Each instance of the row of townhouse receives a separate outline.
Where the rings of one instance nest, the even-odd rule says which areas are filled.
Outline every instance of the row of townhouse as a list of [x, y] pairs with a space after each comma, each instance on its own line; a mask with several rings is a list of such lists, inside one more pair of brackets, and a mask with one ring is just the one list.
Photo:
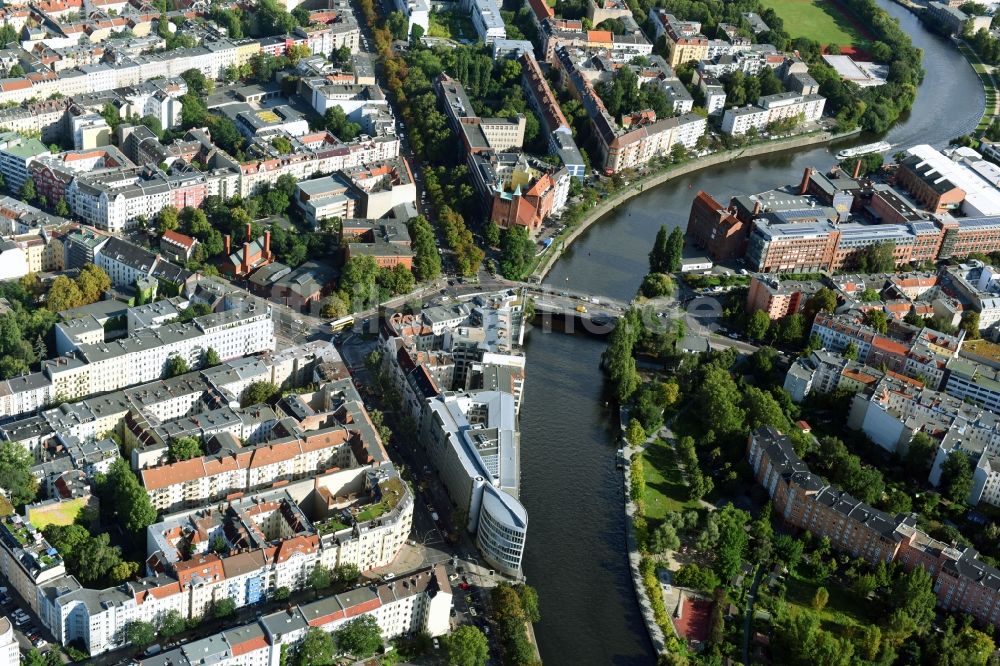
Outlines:
[[973, 482], [968, 499], [970, 504], [1000, 505], [1000, 419], [996, 412], [1000, 390], [994, 369], [962, 358], [949, 359], [940, 391], [926, 388], [922, 382], [887, 369], [883, 371], [848, 359], [835, 352], [820, 350], [794, 362], [785, 376], [784, 386], [795, 402], [801, 401], [810, 393], [828, 393], [839, 390], [853, 393], [847, 424], [852, 429], [863, 432], [871, 441], [891, 452], [905, 453], [916, 433], [926, 434], [938, 443], [938, 450], [929, 474], [930, 483], [939, 485], [942, 464], [951, 453], [960, 452], [968, 456], [974, 466]]
[[586, 167], [581, 154], [574, 140], [572, 130], [560, 107], [558, 101], [533, 54], [527, 51], [518, 58], [522, 68], [522, 85], [528, 102], [542, 122], [548, 135], [549, 154], [557, 156], [572, 177], [582, 179], [586, 176]]
[[[193, 493], [174, 493], [166, 504], [155, 486], [160, 480], [182, 490], [185, 473], [195, 466], [211, 467], [200, 460], [143, 469], [140, 474], [158, 510], [186, 509], [147, 529], [147, 578], [103, 590], [85, 589], [66, 571], [58, 554], [28, 522], [15, 515], [0, 522], [0, 568], [62, 643], [82, 639], [93, 656], [121, 645], [126, 624], [135, 619], [156, 623], [172, 610], [187, 619], [205, 616], [222, 599], [231, 599], [238, 608], [272, 598], [279, 589], [298, 590], [307, 586], [309, 574], [317, 564], [330, 568], [350, 564], [363, 571], [390, 564], [404, 545], [412, 526], [413, 495], [394, 469], [350, 378], [326, 382], [316, 393], [288, 395], [276, 407], [284, 415], [264, 443], [242, 442], [226, 432], [206, 442], [219, 459], [249, 457], [243, 486], [223, 474]], [[218, 384], [234, 381], [234, 373], [213, 368], [210, 374], [174, 378], [157, 385], [119, 392], [132, 412], [167, 418], [190, 413], [192, 397], [222, 391]], [[99, 396], [67, 409], [60, 408], [44, 415], [54, 437], [68, 443], [74, 436], [97, 438], [95, 433], [122, 415], [111, 396]], [[271, 361], [294, 385], [338, 374], [335, 359], [313, 342], [294, 353], [280, 352]], [[4, 432], [24, 432], [27, 424]], [[259, 494], [242, 495], [253, 489], [263, 489]], [[278, 481], [282, 488], [267, 491]], [[306, 360], [301, 372], [294, 366]]]
[[443, 567], [439, 565], [413, 571], [390, 582], [359, 588], [261, 617], [253, 623], [233, 628], [145, 659], [140, 662], [143, 666], [192, 666], [209, 662], [221, 666], [263, 666], [279, 663], [283, 654], [297, 645], [313, 627], [331, 633], [355, 618], [369, 616], [375, 619], [385, 641], [406, 635], [425, 634], [436, 637], [448, 633], [452, 592]]
[[964, 332], [959, 332], [957, 336], [945, 334], [926, 327], [916, 327], [901, 321], [890, 320], [885, 334], [863, 323], [860, 313], [852, 312], [839, 314], [819, 312], [814, 320], [810, 335], [818, 336], [824, 348], [839, 353], [845, 351], [851, 344], [857, 350], [857, 360], [871, 367], [884, 367], [892, 371], [921, 381], [930, 388], [937, 390], [946, 385], [947, 366], [950, 360], [957, 358], [965, 337]]
[[776, 512], [787, 523], [799, 529], [808, 530], [815, 536], [828, 538], [834, 548], [873, 563], [898, 561], [908, 570], [923, 567], [935, 581], [933, 587], [940, 609], [968, 613], [978, 622], [1000, 626], [1000, 571], [980, 560], [977, 551], [969, 547], [952, 546], [932, 538], [917, 528], [917, 518], [915, 514], [890, 516], [829, 485], [824, 479], [812, 473], [796, 454], [789, 439], [772, 428], [763, 428], [750, 433], [747, 446], [747, 457], [756, 479], [771, 497]]
[[[173, 564], [166, 570], [112, 588], [96, 589], [82, 587], [73, 576], [64, 575], [41, 582], [31, 591], [37, 601], [36, 613], [62, 645], [81, 640], [92, 657], [120, 647], [125, 643], [125, 629], [130, 622], [142, 621], [157, 625], [172, 611], [187, 620], [206, 616], [223, 599], [230, 600], [239, 608], [271, 599], [279, 588], [295, 591], [308, 587], [309, 574], [317, 565], [330, 566], [355, 563], [348, 558], [338, 558], [338, 548], [322, 547], [319, 536], [296, 535], [269, 540], [264, 547], [219, 554], [199, 554]], [[441, 608], [434, 608], [434, 620], [428, 623], [426, 603], [432, 599], [410, 599], [417, 606], [402, 607], [394, 605], [392, 592], [396, 586], [408, 594], [419, 576], [424, 575], [424, 585], [436, 578], [426, 578], [426, 573], [415, 572], [396, 577], [394, 583], [382, 584], [390, 593], [384, 606], [368, 601], [367, 607], [391, 637], [426, 630], [439, 635], [447, 632], [451, 603], [450, 594], [440, 597]], [[329, 608], [332, 602], [341, 611], [336, 619], [345, 620], [357, 615], [361, 609], [344, 602], [364, 595], [372, 588], [360, 587], [351, 592], [319, 600], [307, 606]], [[410, 523], [397, 517], [385, 521], [394, 520], [399, 544], [405, 543]], [[443, 574], [436, 582], [447, 581]], [[357, 531], [368, 528], [356, 525]], [[189, 643], [183, 650], [198, 643]], [[349, 535], [345, 540], [357, 540]]]
[[66, 201], [72, 211], [87, 223], [112, 233], [118, 233], [137, 226], [141, 219], [150, 220], [165, 207], [172, 206], [179, 209], [189, 206], [198, 208], [206, 197], [223, 193], [219, 185], [226, 175], [193, 171], [182, 174], [168, 174], [154, 166], [139, 166], [126, 169], [113, 169], [75, 176], [66, 189]]
[[[169, 421], [187, 414], [198, 401], [208, 404], [239, 402], [248, 386], [255, 382], [274, 383], [278, 387], [302, 386], [318, 360], [327, 360], [337, 355], [329, 343], [309, 343], [273, 352], [264, 345], [261, 356], [247, 359], [237, 350], [232, 359], [216, 367], [165, 380], [155, 377], [147, 383], [135, 382], [132, 367], [122, 374], [122, 386], [139, 383], [135, 388], [100, 397], [108, 405], [120, 403], [144, 406], [138, 413], [144, 419], [157, 422]], [[161, 301], [132, 310], [120, 303], [105, 301], [64, 313], [64, 321], [57, 326], [57, 340], [73, 349], [101, 342], [82, 343], [89, 335], [103, 336], [103, 325], [113, 318], [123, 317], [132, 331], [158, 324], [149, 314], [153, 307], [159, 310], [167, 307], [168, 301]], [[61, 397], [53, 381], [61, 369], [77, 366], [76, 357], [60, 357], [46, 363], [42, 371], [25, 375], [0, 382], [0, 415], [7, 420], [44, 409]], [[37, 417], [26, 417], [9, 424], [3, 437], [13, 441], [20, 441], [31, 451], [41, 445], [42, 438], [53, 431], [49, 425], [42, 427], [39, 423], [48, 412], [44, 412]], [[196, 284], [193, 299], [216, 308], [225, 308], [227, 288], [219, 282], [203, 281]], [[94, 434], [104, 432], [115, 424], [100, 429], [95, 425], [88, 425], [96, 418], [79, 416], [79, 425], [69, 434], [87, 440]], [[86, 395], [87, 387], [81, 383], [78, 396]], [[78, 409], [87, 410], [88, 401], [83, 401]], [[169, 310], [179, 312], [181, 308], [171, 304]], [[222, 398], [204, 398], [207, 392]], [[192, 368], [202, 365], [200, 357]], [[206, 287], [220, 287], [214, 292]], [[243, 428], [256, 427], [248, 423]]]
[[215, 454], [200, 456], [187, 460], [140, 469], [140, 478], [149, 495], [154, 507], [165, 513], [217, 501], [233, 493], [240, 493], [267, 487], [280, 480], [289, 481], [302, 479], [322, 471], [337, 469], [355, 469], [360, 465], [353, 451], [362, 446], [361, 435], [344, 427], [333, 427], [315, 432], [289, 436], [263, 442], [255, 446], [241, 446], [236, 451], [222, 450]]
[[241, 196], [249, 196], [266, 185], [273, 185], [280, 176], [288, 174], [298, 181], [305, 180], [317, 172], [326, 173], [362, 167], [369, 164], [397, 158], [400, 153], [400, 141], [395, 135], [383, 135], [375, 137], [361, 137], [349, 143], [342, 142], [331, 133], [323, 131], [304, 135], [293, 140], [294, 149], [291, 154], [254, 157], [238, 166], [239, 174], [239, 192]]
[[689, 150], [695, 150], [698, 139], [707, 131], [707, 121], [704, 117], [691, 113], [659, 120], [653, 110], [645, 110], [631, 115], [622, 119], [622, 126], [609, 114], [584, 70], [586, 55], [560, 47], [556, 54], [561, 83], [567, 89], [580, 101], [587, 112], [594, 127], [600, 155], [600, 161], [606, 174], [618, 173], [626, 169], [641, 167], [654, 158], [668, 156], [675, 145], [680, 145]]
[[247, 65], [254, 55], [261, 52], [260, 42], [253, 40], [230, 41], [220, 40], [190, 48], [178, 49], [150, 55], [124, 56], [115, 61], [82, 66], [57, 72], [49, 71], [30, 72], [24, 78], [6, 79], [0, 86], [0, 103], [11, 102], [20, 103], [33, 98], [48, 98], [55, 93], [70, 97], [78, 95], [106, 91], [138, 85], [150, 79], [178, 77], [187, 70], [198, 70], [213, 81], [222, 78], [227, 67]]
[[[271, 383], [282, 388], [300, 387], [312, 381], [315, 370], [324, 365], [333, 368], [333, 377], [345, 372], [332, 344], [316, 342], [293, 347], [277, 352], [223, 363], [219, 366], [100, 395], [42, 410], [36, 415], [19, 418], [0, 426], [0, 438], [18, 444], [33, 455], [40, 467], [37, 476], [45, 483], [47, 473], [78, 469], [93, 477], [92, 462], [83, 455], [69, 464], [58, 461], [72, 455], [75, 448], [97, 446], [111, 431], [133, 450], [130, 462], [134, 470], [164, 464], [167, 459], [169, 441], [175, 437], [192, 436], [206, 442], [214, 436], [225, 434], [254, 447], [270, 437], [278, 417], [271, 408], [261, 405], [238, 409], [247, 388], [254, 383]], [[366, 434], [365, 417], [356, 416], [354, 429]], [[355, 405], [354, 401], [346, 400], [344, 405]], [[48, 464], [57, 466], [46, 470]]]

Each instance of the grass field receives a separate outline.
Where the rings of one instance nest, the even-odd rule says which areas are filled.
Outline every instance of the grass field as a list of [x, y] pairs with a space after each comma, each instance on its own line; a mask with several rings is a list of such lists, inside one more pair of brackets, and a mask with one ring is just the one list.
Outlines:
[[663, 440], [657, 440], [645, 450], [643, 458], [646, 484], [645, 498], [645, 515], [653, 527], [659, 524], [669, 512], [682, 511], [698, 508], [698, 503], [688, 499], [688, 489], [677, 464], [675, 450]]
[[[839, 633], [842, 629], [852, 626], [862, 626], [874, 622], [876, 618], [870, 616], [871, 605], [867, 604], [851, 591], [840, 587], [835, 582], [825, 586], [829, 594], [828, 604], [818, 613], [824, 629]], [[793, 612], [796, 607], [812, 610], [811, 603], [818, 586], [815, 582], [798, 577], [788, 576], [786, 580], [786, 601]]]
[[428, 36], [455, 40], [468, 39], [475, 39], [476, 35], [475, 29], [469, 17], [457, 11], [438, 11], [430, 13], [428, 25]]
[[838, 7], [828, 0], [762, 0], [762, 5], [773, 9], [784, 22], [784, 29], [793, 37], [804, 37], [815, 40], [824, 46], [835, 44], [839, 46], [860, 46], [867, 42]]
[[31, 523], [39, 530], [50, 524], [63, 525], [69, 525], [73, 523], [80, 512], [86, 505], [86, 501], [80, 497], [76, 499], [70, 500], [47, 506], [43, 509], [30, 511], [28, 517]]

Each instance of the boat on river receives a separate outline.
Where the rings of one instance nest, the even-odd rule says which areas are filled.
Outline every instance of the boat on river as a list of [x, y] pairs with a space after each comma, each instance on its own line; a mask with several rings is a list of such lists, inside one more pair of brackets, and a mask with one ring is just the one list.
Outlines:
[[893, 146], [889, 143], [881, 140], [880, 142], [872, 143], [842, 150], [837, 153], [836, 158], [841, 161], [852, 158], [873, 153], [882, 153], [890, 150]]

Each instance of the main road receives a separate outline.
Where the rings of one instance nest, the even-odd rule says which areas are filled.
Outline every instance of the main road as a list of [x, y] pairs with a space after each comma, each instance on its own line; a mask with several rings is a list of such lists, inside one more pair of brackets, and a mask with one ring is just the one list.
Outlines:
[[[627, 566], [620, 477], [615, 467], [616, 417], [607, 402], [599, 365], [604, 339], [534, 331], [528, 335], [525, 397], [521, 413], [522, 499], [529, 512], [529, 525], [525, 570], [528, 582], [539, 590], [542, 619], [535, 629], [544, 662], [551, 664], [651, 664], [655, 659], [638, 610]], [[660, 225], [685, 227], [693, 194], [703, 188], [725, 202], [731, 195], [754, 193], [799, 180], [804, 167], [828, 168], [835, 162], [834, 153], [845, 146], [874, 140], [869, 135], [826, 148], [772, 155], [682, 177], [636, 197], [587, 231], [558, 261], [547, 280], [554, 287], [628, 302], [647, 270], [647, 254]], [[985, 104], [982, 87], [974, 72], [952, 45], [926, 31], [912, 14], [887, 0], [880, 1], [924, 51], [926, 75], [912, 112], [884, 137], [901, 148], [921, 142], [943, 147], [952, 137], [969, 132], [977, 125]]]

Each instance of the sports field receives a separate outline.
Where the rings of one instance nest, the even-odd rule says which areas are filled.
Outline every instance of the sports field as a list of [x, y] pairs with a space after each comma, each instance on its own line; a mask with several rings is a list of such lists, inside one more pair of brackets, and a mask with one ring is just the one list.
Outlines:
[[849, 46], [863, 46], [866, 41], [860, 31], [842, 11], [840, 7], [829, 0], [762, 0], [762, 5], [773, 9], [783, 21], [785, 30], [793, 37], [804, 37], [815, 40], [825, 47], [832, 43], [842, 47]]

